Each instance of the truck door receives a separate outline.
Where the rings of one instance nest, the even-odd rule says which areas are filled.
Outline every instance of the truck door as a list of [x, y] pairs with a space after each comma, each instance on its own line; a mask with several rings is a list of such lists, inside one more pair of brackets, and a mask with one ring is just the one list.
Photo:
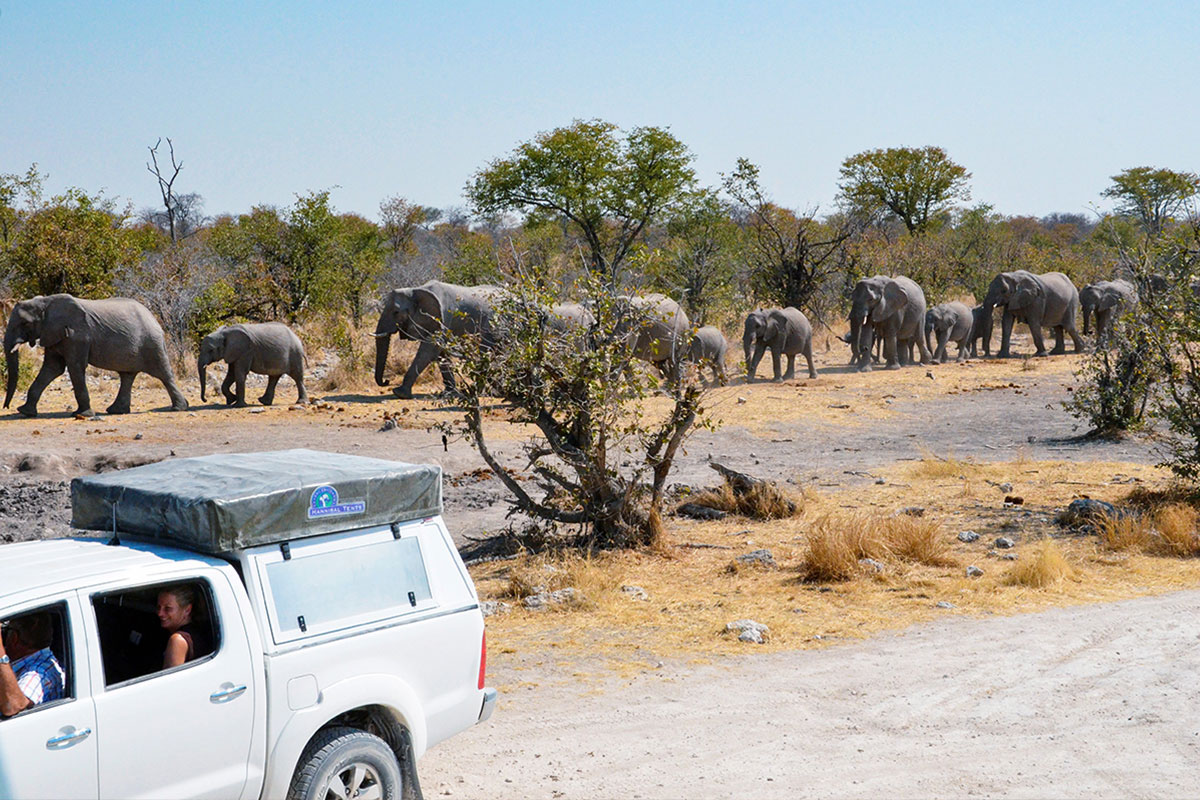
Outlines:
[[94, 707], [89, 692], [87, 645], [81, 622], [81, 607], [74, 596], [39, 601], [31, 606], [0, 611], [0, 622], [8, 622], [23, 615], [45, 613], [51, 628], [49, 648], [64, 674], [62, 697], [37, 704], [12, 717], [0, 719], [0, 798], [97, 798], [97, 739]]
[[[228, 579], [218, 572], [206, 576], [113, 591], [87, 593], [85, 601], [91, 605], [100, 647], [100, 663], [92, 665], [99, 678], [95, 696], [97, 726], [102, 738], [99, 778], [99, 796], [130, 798], [237, 798], [245, 789], [254, 728], [257, 684], [244, 623]], [[170, 631], [159, 618], [159, 605], [166, 593], [191, 599], [175, 606], [189, 606], [188, 639], [195, 647], [188, 662], [165, 670], [163, 660]]]

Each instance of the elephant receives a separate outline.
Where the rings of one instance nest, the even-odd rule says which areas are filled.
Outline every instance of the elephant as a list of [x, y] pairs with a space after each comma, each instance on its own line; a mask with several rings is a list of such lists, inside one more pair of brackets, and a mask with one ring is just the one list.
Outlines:
[[680, 366], [691, 350], [692, 332], [691, 324], [686, 314], [676, 301], [662, 294], [653, 293], [642, 296], [620, 296], [616, 299], [622, 312], [631, 320], [618, 325], [618, 331], [624, 330], [635, 357], [647, 361], [657, 368], [662, 375], [673, 381], [678, 378]]
[[713, 381], [725, 386], [728, 381], [725, 366], [725, 358], [728, 348], [728, 343], [722, 331], [714, 326], [703, 326], [697, 330], [693, 336], [689, 354], [690, 360], [697, 364], [699, 369], [706, 363], [713, 369]]
[[870, 348], [874, 337], [882, 338], [885, 369], [899, 369], [902, 357], [914, 345], [919, 349], [922, 365], [931, 359], [924, 335], [924, 325], [926, 306], [924, 293], [914, 281], [904, 276], [891, 277], [878, 275], [857, 282], [853, 290], [850, 319], [850, 336], [853, 346], [860, 371], [869, 371], [871, 367]]
[[1108, 334], [1115, 319], [1138, 303], [1137, 290], [1131, 282], [1121, 279], [1110, 281], [1102, 281], [1088, 285], [1078, 292], [1083, 322], [1083, 335], [1089, 335], [1089, 320], [1094, 314], [1096, 333], [1095, 345], [1100, 346]]
[[86, 369], [89, 365], [119, 373], [120, 385], [116, 398], [106, 410], [109, 414], [129, 414], [132, 385], [138, 373], [144, 372], [163, 382], [171, 401], [171, 410], [187, 410], [188, 402], [176, 384], [168, 357], [162, 328], [145, 306], [127, 297], [95, 300], [80, 299], [68, 294], [35, 297], [18, 303], [11, 312], [5, 332], [4, 345], [8, 375], [4, 407], [8, 408], [17, 386], [19, 367], [18, 346], [23, 343], [40, 344], [44, 350], [43, 364], [28, 391], [25, 403], [16, 410], [26, 417], [36, 417], [39, 399], [48, 385], [65, 371], [69, 374], [75, 395], [77, 416], [93, 416], [86, 381]]
[[970, 357], [978, 357], [978, 343], [982, 341], [982, 349], [985, 356], [990, 356], [990, 335], [992, 323], [990, 313], [986, 313], [982, 305], [977, 305], [971, 309], [972, 315], [972, 328], [970, 336]]
[[1063, 273], [1053, 272], [1037, 275], [1024, 270], [999, 273], [992, 281], [982, 305], [986, 329], [984, 335], [990, 338], [992, 309], [997, 306], [1003, 306], [1001, 347], [996, 355], [1001, 358], [1011, 357], [1010, 342], [1013, 323], [1021, 320], [1029, 325], [1035, 348], [1035, 357], [1047, 356], [1044, 344], [1042, 328], [1053, 328], [1057, 342], [1050, 354], [1065, 354], [1064, 333], [1070, 334], [1077, 354], [1082, 351], [1084, 344], [1076, 329], [1075, 320], [1079, 305], [1079, 292], [1069, 278]]
[[[974, 324], [973, 309], [960, 302], [946, 302], [927, 310], [925, 317], [925, 334], [928, 348], [933, 351], [932, 363], [939, 364], [948, 360], [947, 347], [949, 342], [955, 342], [958, 347], [957, 361], [961, 362], [966, 360]], [[933, 342], [935, 336], [937, 344], [935, 349]]]
[[[789, 306], [785, 308], [759, 309], [748, 314], [744, 326], [743, 345], [747, 374], [747, 382], [753, 382], [758, 366], [765, 351], [770, 348], [775, 381], [794, 379], [795, 372], [795, 356], [802, 353], [806, 359], [810, 378], [817, 378], [812, 355], [812, 327], [805, 315], [797, 309]], [[788, 365], [786, 373], [781, 374], [781, 355], [787, 355]]]
[[587, 307], [577, 303], [561, 303], [551, 307], [547, 322], [547, 326], [551, 331], [562, 334], [574, 331], [590, 329], [596, 322], [595, 317]]
[[445, 332], [457, 335], [480, 335], [485, 346], [494, 346], [491, 327], [492, 305], [502, 290], [493, 284], [468, 287], [436, 281], [430, 281], [420, 286], [392, 290], [383, 298], [383, 305], [375, 333], [376, 340], [375, 381], [380, 386], [389, 385], [384, 375], [392, 335], [420, 343], [416, 355], [406, 371], [402, 384], [392, 390], [401, 399], [411, 399], [413, 386], [421, 373], [436, 359], [447, 392], [455, 392], [455, 382], [443, 349], [438, 339]]
[[[305, 353], [301, 341], [293, 331], [282, 323], [271, 322], [256, 324], [236, 324], [222, 327], [205, 337], [201, 344], [197, 365], [200, 382], [202, 401], [206, 399], [206, 369], [211, 364], [222, 359], [229, 366], [221, 390], [228, 405], [245, 408], [245, 380], [249, 372], [268, 376], [268, 386], [259, 401], [264, 405], [272, 405], [277, 383], [283, 374], [290, 376], [298, 388], [298, 404], [308, 404], [308, 397], [304, 383]], [[236, 393], [229, 387], [236, 383]]]

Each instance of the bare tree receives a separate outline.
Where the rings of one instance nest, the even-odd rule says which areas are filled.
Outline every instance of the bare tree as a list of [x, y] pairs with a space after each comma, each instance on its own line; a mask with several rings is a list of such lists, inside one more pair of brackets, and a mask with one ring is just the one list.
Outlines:
[[156, 177], [162, 198], [168, 230], [172, 244], [178, 243], [179, 238], [176, 223], [180, 208], [179, 200], [174, 193], [173, 185], [183, 167], [183, 162], [177, 162], [172, 142], [168, 136], [167, 140], [171, 164], [171, 173], [170, 178], [166, 178], [158, 163], [157, 152], [163, 140], [160, 136], [155, 146], [148, 148], [151, 156], [151, 162], [146, 165], [148, 171]]

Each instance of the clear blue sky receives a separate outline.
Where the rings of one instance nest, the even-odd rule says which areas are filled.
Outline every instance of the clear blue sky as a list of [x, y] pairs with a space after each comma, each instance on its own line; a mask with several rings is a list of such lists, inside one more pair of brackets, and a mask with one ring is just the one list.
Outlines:
[[972, 172], [973, 201], [987, 201], [1006, 214], [1082, 211], [1106, 205], [1099, 194], [1114, 172], [1141, 164], [1200, 172], [1200, 106], [1196, 84], [1200, 50], [1200, 2], [816, 2], [812, 3], [502, 2], [68, 2], [0, 0], [0, 172], [20, 172], [36, 161], [50, 176], [50, 191], [76, 186], [146, 206], [158, 203], [157, 187], [145, 168], [148, 144], [169, 135], [185, 165], [176, 190], [203, 194], [208, 213], [241, 212], [256, 204], [288, 205], [298, 193], [329, 188], [336, 208], [376, 217], [380, 200], [395, 193], [429, 206], [463, 205], [462, 187], [473, 172], [537, 132], [595, 116], [625, 126], [666, 125], [695, 152], [698, 175], [711, 184], [742, 155], [760, 165], [765, 187], [785, 206], [831, 210], [840, 161], [864, 148], [937, 144]]

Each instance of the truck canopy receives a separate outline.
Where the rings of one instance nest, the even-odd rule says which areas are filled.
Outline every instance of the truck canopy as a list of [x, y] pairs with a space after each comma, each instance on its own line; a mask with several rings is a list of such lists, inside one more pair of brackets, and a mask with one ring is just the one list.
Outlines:
[[350, 455], [299, 449], [257, 453], [223, 454], [169, 460], [116, 472], [73, 479], [71, 486], [73, 528], [122, 533], [144, 539], [159, 540], [201, 552], [214, 554], [335, 532], [430, 517], [441, 513], [441, 468], [436, 465], [418, 465]]

